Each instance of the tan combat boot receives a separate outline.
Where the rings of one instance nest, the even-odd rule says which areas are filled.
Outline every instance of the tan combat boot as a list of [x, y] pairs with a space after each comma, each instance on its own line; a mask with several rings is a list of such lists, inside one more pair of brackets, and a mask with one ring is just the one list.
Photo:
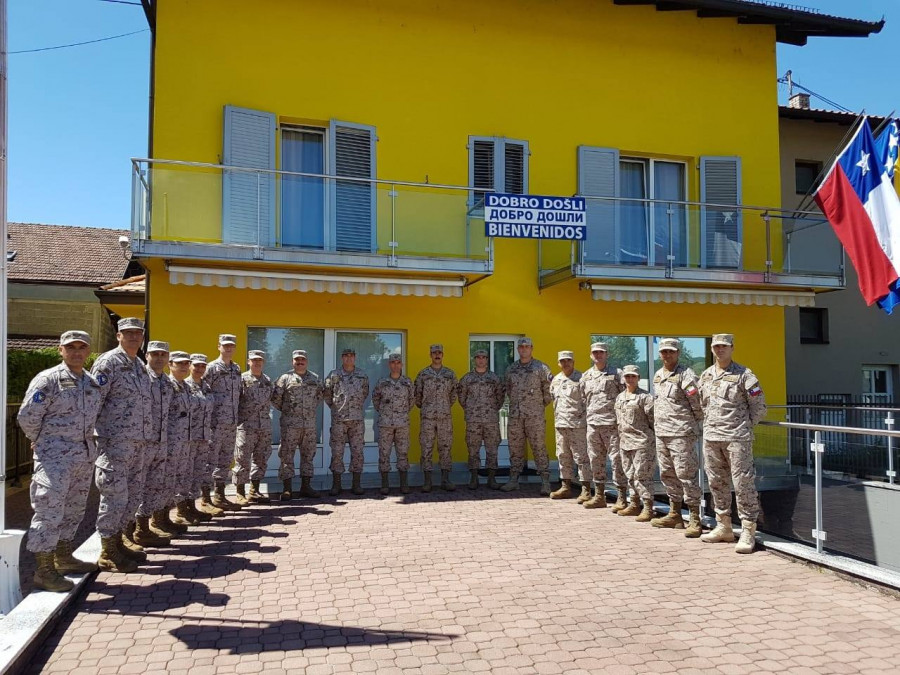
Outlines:
[[400, 490], [401, 494], [410, 494], [410, 489], [408, 483], [408, 471], [401, 471], [399, 472]]
[[388, 495], [390, 491], [389, 480], [389, 472], [381, 472], [381, 483], [380, 494], [384, 495]]
[[317, 499], [321, 496], [319, 492], [315, 490], [311, 487], [311, 476], [303, 476], [301, 479], [301, 487], [299, 493], [300, 497]]
[[171, 505], [167, 505], [166, 507], [160, 510], [161, 521], [165, 529], [170, 532], [173, 532], [177, 535], [182, 535], [188, 531], [188, 527], [185, 524], [175, 523], [171, 517]]
[[635, 518], [635, 522], [650, 522], [653, 517], [654, 512], [653, 509], [653, 499], [643, 500], [643, 508], [639, 515]]
[[146, 516], [137, 516], [137, 525], [133, 536], [135, 541], [142, 546], [155, 547], [166, 547], [171, 545], [171, 539], [152, 531], [149, 524], [150, 518]]
[[700, 537], [701, 541], [708, 543], [735, 543], [735, 537], [731, 523], [730, 515], [724, 515], [716, 514], [717, 524], [712, 531]]
[[134, 540], [134, 533], [136, 526], [136, 521], [132, 520], [127, 523], [123, 532], [124, 537], [129, 543], [129, 549], [141, 552], [144, 550], [139, 543]]
[[591, 490], [589, 481], [581, 481], [581, 491], [579, 495], [576, 499], [576, 504], [583, 504], [588, 501], [591, 497]]
[[496, 490], [500, 488], [500, 484], [496, 480], [496, 469], [488, 469], [487, 473], [488, 473], [487, 487], [492, 490]]
[[742, 532], [739, 540], [735, 547], [735, 552], [741, 554], [748, 554], [753, 552], [756, 543], [755, 536], [757, 526], [755, 522], [746, 520], [742, 520]]
[[240, 507], [244, 507], [250, 505], [251, 503], [247, 496], [244, 484], [236, 484], [236, 494], [232, 501]]
[[181, 526], [186, 527], [197, 524], [187, 509], [185, 501], [179, 501], [176, 505], [175, 516], [171, 521], [177, 526]]
[[574, 488], [571, 481], [567, 479], [561, 479], [561, 484], [558, 489], [550, 493], [550, 498], [555, 500], [560, 499], [566, 499], [575, 497], [576, 495]]
[[361, 472], [356, 472], [352, 474], [352, 483], [351, 490], [352, 494], [357, 495], [363, 495], [364, 491], [361, 485]]
[[340, 495], [343, 489], [342, 486], [342, 477], [341, 473], [333, 472], [332, 475], [333, 479], [331, 488], [329, 492], [330, 496], [335, 496]]
[[698, 503], [697, 505], [688, 506], [690, 514], [689, 522], [684, 534], [685, 538], [699, 538], [702, 533], [702, 522], [700, 516], [700, 507]]
[[292, 479], [284, 479], [283, 482], [283, 489], [280, 495], [280, 500], [284, 502], [285, 501], [289, 501], [293, 498], [292, 487]]
[[68, 592], [74, 588], [74, 583], [61, 575], [54, 566], [54, 552], [35, 552], [34, 556], [36, 563], [36, 568], [33, 578], [34, 587], [53, 592]]
[[581, 505], [585, 508], [591, 509], [600, 508], [605, 509], [607, 506], [605, 495], [605, 486], [601, 483], [594, 482], [594, 496], [590, 498]]
[[510, 473], [509, 480], [504, 484], [500, 488], [501, 491], [506, 492], [516, 491], [519, 490], [519, 473], [511, 471]]
[[213, 517], [224, 516], [224, 510], [217, 507], [213, 506], [211, 499], [209, 486], [202, 486], [201, 491], [202, 495], [200, 499], [200, 505], [198, 508], [199, 512], [205, 513]]
[[551, 493], [551, 488], [549, 476], [549, 472], [543, 472], [540, 474], [541, 482], [541, 487], [539, 493], [542, 496], [549, 496]]
[[479, 486], [479, 478], [477, 469], [470, 469], [470, 480], [468, 486], [469, 490], [477, 490]]
[[198, 523], [204, 522], [208, 522], [212, 520], [212, 515], [199, 511], [196, 506], [194, 498], [186, 500], [188, 509], [194, 518]]
[[172, 539], [176, 538], [179, 533], [173, 528], [169, 528], [162, 516], [164, 512], [163, 508], [153, 512], [149, 522], [149, 530], [158, 536]]
[[72, 540], [59, 540], [56, 547], [54, 555], [54, 565], [57, 572], [61, 574], [84, 574], [93, 572], [98, 570], [97, 564], [81, 561], [73, 556], [74, 546]]
[[117, 535], [110, 537], [101, 537], [101, 552], [97, 564], [99, 569], [104, 571], [115, 572], [128, 573], [136, 571], [138, 567], [137, 563], [133, 560], [127, 558], [122, 554], [116, 541], [121, 535]]
[[251, 501], [261, 504], [271, 504], [271, 498], [260, 491], [260, 480], [251, 480], [251, 486], [249, 496]]
[[[616, 510], [617, 515], [629, 517], [638, 515], [642, 512], [640, 499], [637, 494], [633, 494], [629, 505], [624, 508]], [[619, 494], [623, 494], [621, 490]]]
[[684, 529], [684, 524], [681, 512], [681, 501], [670, 500], [670, 509], [667, 515], [661, 518], [655, 518], [651, 520], [651, 526], [659, 528]]
[[619, 488], [616, 503], [612, 506], [611, 511], [614, 513], [618, 513], [618, 511], [628, 508], [627, 495], [627, 490], [620, 489]]
[[139, 564], [141, 564], [147, 561], [147, 554], [144, 552], [142, 547], [138, 547], [125, 536], [124, 532], [121, 532], [117, 540], [120, 550], [124, 556], [133, 560]]
[[241, 510], [241, 506], [234, 502], [228, 500], [225, 496], [225, 484], [220, 482], [221, 483], [216, 483], [212, 499], [212, 503], [213, 505], [226, 511], [237, 511]]
[[450, 479], [450, 471], [441, 469], [441, 488], [446, 491], [455, 491], [455, 485]]
[[430, 493], [432, 489], [432, 472], [427, 470], [424, 474], [423, 485], [421, 491], [424, 493]]

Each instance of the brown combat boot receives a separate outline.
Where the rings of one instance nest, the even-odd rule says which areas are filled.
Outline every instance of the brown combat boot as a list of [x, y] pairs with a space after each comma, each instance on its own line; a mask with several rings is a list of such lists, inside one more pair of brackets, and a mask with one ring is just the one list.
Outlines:
[[123, 531], [118, 538], [118, 544], [123, 555], [141, 564], [147, 561], [147, 555], [143, 550], [143, 548], [138, 546], [126, 537]]
[[454, 483], [450, 480], [450, 471], [441, 469], [441, 483], [440, 487], [446, 491], [455, 491], [456, 488]]
[[120, 550], [116, 540], [120, 538], [120, 534], [110, 537], [101, 537], [101, 552], [97, 564], [99, 569], [104, 571], [115, 572], [128, 573], [136, 571], [138, 567], [137, 563], [133, 560], [124, 556]]
[[361, 472], [356, 472], [352, 474], [352, 483], [351, 490], [352, 494], [357, 495], [363, 495], [364, 491], [361, 486]]
[[540, 496], [549, 496], [551, 493], [551, 488], [549, 476], [549, 472], [543, 472], [540, 474], [541, 482], [541, 486], [539, 492]]
[[470, 480], [468, 486], [469, 490], [477, 490], [479, 486], [479, 482], [478, 469], [470, 469]]
[[36, 569], [33, 576], [34, 587], [53, 592], [68, 592], [74, 588], [74, 583], [62, 576], [54, 566], [54, 552], [35, 552], [34, 556], [36, 563]]
[[[635, 522], [649, 522], [652, 520], [654, 512], [653, 509], [653, 499], [643, 500], [643, 508], [640, 513], [635, 519]], [[680, 518], [680, 511], [679, 516]]]
[[141, 545], [134, 540], [134, 533], [136, 526], [136, 520], [127, 522], [122, 534], [129, 543], [129, 548], [142, 553], [143, 549]]
[[217, 507], [213, 506], [211, 499], [209, 486], [202, 486], [201, 491], [202, 495], [200, 499], [200, 504], [198, 508], [200, 512], [205, 513], [213, 517], [224, 516], [224, 510]]
[[651, 526], [659, 528], [684, 529], [684, 524], [681, 512], [682, 502], [670, 499], [670, 508], [668, 514], [661, 518], [655, 518], [651, 520]]
[[735, 552], [741, 554], [749, 554], [753, 552], [756, 543], [755, 536], [757, 526], [755, 522], [747, 520], [742, 520], [742, 532], [739, 540], [735, 547]]
[[342, 484], [342, 477], [341, 473], [337, 472], [332, 472], [332, 486], [329, 492], [330, 496], [336, 496], [340, 495], [343, 489]]
[[[616, 511], [617, 515], [629, 517], [636, 516], [642, 512], [640, 498], [635, 494], [633, 493], [630, 504], [626, 507]], [[622, 494], [621, 490], [619, 494]]]
[[617, 499], [614, 505], [612, 506], [611, 511], [615, 513], [628, 507], [627, 494], [627, 490], [618, 489]]
[[172, 506], [168, 505], [159, 511], [160, 515], [160, 521], [166, 531], [175, 533], [176, 536], [184, 534], [188, 531], [188, 527], [183, 524], [176, 523], [172, 520], [170, 512]]
[[175, 516], [171, 521], [177, 526], [181, 526], [186, 527], [198, 524], [193, 518], [192, 514], [189, 513], [185, 501], [179, 501], [176, 505]]
[[72, 540], [59, 540], [54, 553], [54, 565], [57, 572], [61, 574], [84, 574], [93, 572], [98, 570], [97, 564], [82, 561], [74, 557], [74, 546]]
[[582, 505], [585, 508], [591, 509], [600, 508], [605, 509], [607, 506], [605, 495], [605, 487], [602, 483], [594, 482], [594, 496], [585, 501]]
[[732, 526], [730, 515], [723, 515], [717, 514], [716, 518], [717, 522], [716, 527], [710, 532], [701, 536], [701, 541], [708, 543], [735, 543], [735, 537]]
[[311, 476], [301, 476], [301, 487], [299, 492], [299, 496], [305, 498], [312, 498], [314, 499], [322, 497], [319, 492], [312, 488], [311, 483]]
[[685, 538], [699, 538], [702, 534], [702, 522], [700, 516], [700, 507], [698, 503], [697, 505], [688, 506], [690, 514], [689, 522], [684, 534]]
[[212, 515], [202, 512], [197, 509], [196, 504], [194, 499], [190, 498], [191, 499], [186, 500], [188, 509], [193, 516], [196, 521], [201, 522], [208, 522], [212, 520]]
[[512, 471], [510, 473], [509, 480], [498, 489], [503, 492], [510, 492], [519, 490], [519, 473]]
[[251, 486], [249, 495], [249, 499], [253, 502], [261, 504], [270, 504], [271, 501], [270, 497], [264, 494], [260, 490], [260, 480], [251, 480]]
[[389, 472], [381, 472], [381, 482], [380, 495], [388, 495], [390, 491], [389, 478]]
[[591, 497], [591, 490], [589, 481], [581, 481], [581, 491], [576, 500], [576, 504], [583, 504], [588, 501]]
[[134, 535], [134, 540], [142, 546], [155, 547], [166, 547], [171, 545], [171, 539], [156, 533], [150, 529], [150, 518], [146, 516], [137, 516], [137, 524]]
[[215, 484], [214, 492], [212, 498], [212, 503], [213, 505], [226, 511], [241, 511], [241, 506], [225, 498], [225, 484], [221, 482]]
[[283, 489], [280, 495], [280, 501], [289, 501], [293, 498], [292, 485], [292, 479], [284, 479], [283, 482]]
[[244, 507], [250, 505], [251, 503], [247, 496], [244, 484], [236, 484], [236, 494], [234, 498], [233, 497], [233, 502], [240, 507]]
[[401, 494], [410, 494], [410, 489], [408, 483], [408, 471], [399, 471], [400, 489]]
[[576, 496], [576, 492], [572, 483], [573, 482], [567, 479], [561, 479], [561, 484], [558, 489], [550, 493], [550, 498], [556, 500], [573, 498]]
[[149, 527], [150, 531], [158, 536], [167, 538], [171, 540], [177, 537], [179, 533], [174, 528], [169, 529], [165, 521], [162, 517], [163, 509], [158, 510], [153, 512], [149, 522]]
[[497, 490], [500, 488], [500, 484], [496, 480], [496, 469], [487, 469], [488, 478], [487, 483], [487, 487], [492, 490]]
[[433, 477], [431, 471], [425, 471], [424, 476], [423, 485], [421, 491], [424, 493], [430, 493], [432, 489], [432, 481]]

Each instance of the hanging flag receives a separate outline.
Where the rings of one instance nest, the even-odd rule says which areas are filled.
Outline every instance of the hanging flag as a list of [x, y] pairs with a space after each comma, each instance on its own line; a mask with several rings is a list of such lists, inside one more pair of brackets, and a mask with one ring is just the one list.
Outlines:
[[[898, 151], [900, 144], [900, 125], [897, 120], [891, 120], [875, 140], [876, 153], [888, 182], [892, 183], [896, 166], [898, 161]], [[894, 307], [900, 304], [900, 279], [891, 285], [889, 294], [876, 302], [887, 314], [892, 314]]]
[[889, 294], [891, 287], [900, 277], [900, 201], [879, 160], [869, 122], [865, 119], [830, 169], [814, 196], [816, 202], [829, 221], [856, 269], [863, 298], [869, 306]]

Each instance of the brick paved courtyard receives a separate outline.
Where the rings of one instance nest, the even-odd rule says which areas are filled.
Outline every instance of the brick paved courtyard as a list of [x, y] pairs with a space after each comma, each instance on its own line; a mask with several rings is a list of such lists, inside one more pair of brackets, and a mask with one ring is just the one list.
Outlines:
[[900, 670], [900, 600], [765, 552], [738, 557], [730, 546], [705, 544], [604, 512], [583, 510], [572, 502], [538, 498], [536, 485], [508, 496], [488, 491], [381, 497], [370, 489], [364, 497], [252, 508], [197, 529], [167, 553], [153, 554], [142, 575], [101, 574], [43, 647], [31, 672], [64, 672], [74, 674], [190, 672], [194, 675], [237, 673], [436, 673], [456, 672], [531, 673], [743, 672], [881, 673]]

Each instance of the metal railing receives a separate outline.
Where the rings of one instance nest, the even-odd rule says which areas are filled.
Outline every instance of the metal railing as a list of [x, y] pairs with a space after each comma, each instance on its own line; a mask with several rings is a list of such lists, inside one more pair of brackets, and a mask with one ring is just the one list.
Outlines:
[[6, 464], [5, 471], [6, 479], [12, 481], [12, 487], [19, 487], [21, 483], [21, 478], [31, 473], [33, 464], [33, 455], [29, 441], [17, 422], [17, 415], [20, 407], [20, 403], [6, 403]]

